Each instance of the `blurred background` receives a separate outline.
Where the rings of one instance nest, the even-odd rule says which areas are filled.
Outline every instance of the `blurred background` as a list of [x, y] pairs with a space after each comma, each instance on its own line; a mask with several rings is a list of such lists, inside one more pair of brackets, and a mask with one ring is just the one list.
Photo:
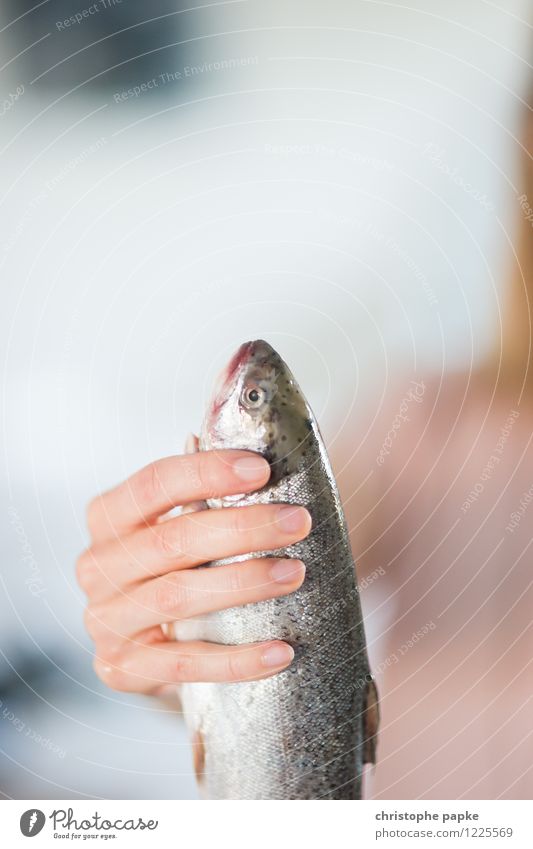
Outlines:
[[[349, 457], [367, 455], [361, 434], [362, 409], [378, 415], [400, 375], [469, 373], [483, 362], [501, 329], [505, 285], [517, 248], [521, 132], [531, 68], [531, 9], [529, 0], [414, 0], [407, 6], [395, 0], [334, 0], [330, 2], [238, 0], [200, 4], [103, 0], [94, 2], [6, 0], [0, 9], [1, 155], [0, 239], [2, 402], [0, 681], [0, 790], [6, 798], [196, 798], [188, 741], [180, 717], [154, 700], [110, 692], [92, 671], [92, 646], [81, 625], [85, 598], [75, 583], [74, 560], [87, 543], [84, 508], [89, 498], [155, 458], [180, 451], [188, 431], [198, 428], [214, 376], [241, 341], [264, 336], [286, 358], [311, 402], [333, 455], [347, 502], [358, 482], [342, 473]], [[376, 611], [390, 590], [376, 580], [372, 592], [362, 592], [374, 666], [386, 661], [392, 649], [381, 642], [387, 619]], [[402, 786], [378, 782], [377, 794], [402, 797]], [[476, 798], [481, 791], [470, 783], [460, 791]], [[454, 791], [438, 786], [427, 794], [442, 797]]]

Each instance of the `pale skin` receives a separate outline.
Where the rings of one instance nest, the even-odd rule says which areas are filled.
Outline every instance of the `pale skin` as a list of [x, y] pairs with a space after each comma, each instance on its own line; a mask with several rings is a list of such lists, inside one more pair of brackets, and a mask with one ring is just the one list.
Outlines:
[[[290, 594], [304, 582], [305, 566], [300, 560], [259, 557], [211, 569], [197, 569], [211, 560], [285, 547], [306, 537], [311, 529], [311, 517], [304, 507], [272, 504], [209, 510], [190, 509], [202, 500], [254, 491], [267, 483], [271, 471], [262, 456], [247, 451], [223, 450], [169, 457], [152, 463], [115, 488], [92, 500], [88, 508], [88, 524], [91, 537], [90, 547], [77, 560], [77, 579], [88, 598], [84, 623], [95, 645], [94, 669], [101, 679], [112, 689], [156, 695], [170, 686], [190, 681], [223, 682], [260, 679], [275, 674], [290, 665], [294, 655], [291, 646], [281, 641], [269, 641], [242, 646], [224, 646], [206, 642], [180, 642], [168, 639], [166, 628], [171, 623], [218, 610]], [[179, 516], [166, 516], [176, 505], [183, 508]]]

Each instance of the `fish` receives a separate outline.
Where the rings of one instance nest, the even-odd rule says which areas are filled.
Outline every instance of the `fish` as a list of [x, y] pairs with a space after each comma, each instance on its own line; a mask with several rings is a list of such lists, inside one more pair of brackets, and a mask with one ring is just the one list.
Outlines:
[[380, 708], [376, 684], [370, 670], [359, 593], [347, 525], [333, 472], [315, 416], [286, 363], [268, 342], [259, 340], [243, 343], [224, 369], [205, 416], [196, 450], [233, 448], [260, 452], [272, 469], [268, 484], [253, 493], [207, 500], [208, 509], [280, 502], [305, 506], [313, 517], [309, 537], [289, 547], [211, 562], [205, 569], [258, 556], [293, 557], [303, 560], [307, 574], [301, 587], [289, 595], [220, 611], [174, 625], [177, 639], [200, 639], [231, 646], [272, 639], [285, 640], [296, 652], [290, 667], [264, 680], [223, 683], [182, 683], [181, 703], [192, 741], [193, 758], [200, 791], [204, 799], [251, 799], [260, 800], [361, 799], [364, 763], [375, 763]]

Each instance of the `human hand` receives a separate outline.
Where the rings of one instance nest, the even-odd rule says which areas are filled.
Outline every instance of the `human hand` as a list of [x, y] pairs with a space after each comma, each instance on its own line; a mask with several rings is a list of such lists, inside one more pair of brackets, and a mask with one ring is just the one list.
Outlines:
[[267, 483], [271, 469], [261, 456], [248, 451], [220, 450], [164, 458], [145, 467], [123, 483], [89, 502], [88, 523], [92, 543], [77, 561], [77, 579], [88, 598], [84, 623], [95, 644], [95, 669], [100, 678], [113, 689], [154, 694], [168, 685], [189, 681], [230, 681], [262, 679], [288, 667], [294, 655], [292, 648], [281, 640], [230, 647], [202, 641], [180, 642], [168, 640], [164, 631], [165, 623], [288, 594], [302, 585], [306, 568], [300, 560], [261, 557], [208, 569], [197, 569], [211, 560], [285, 547], [308, 536], [312, 520], [306, 508], [274, 504], [185, 512], [178, 516], [165, 515], [178, 504], [184, 508], [201, 500], [254, 491]]

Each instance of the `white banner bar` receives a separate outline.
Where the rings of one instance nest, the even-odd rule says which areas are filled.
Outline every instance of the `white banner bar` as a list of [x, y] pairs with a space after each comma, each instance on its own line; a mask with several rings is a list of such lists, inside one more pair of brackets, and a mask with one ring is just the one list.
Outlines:
[[[191, 849], [229, 846], [233, 849], [311, 849], [316, 846], [322, 849], [367, 849], [371, 846], [421, 849], [425, 847], [478, 846], [529, 849], [533, 846], [533, 827], [531, 817], [531, 803], [527, 801], [376, 801], [331, 803], [315, 801], [303, 805], [284, 801], [262, 802], [217, 802], [138, 800], [71, 801], [41, 800], [10, 801], [0, 803], [0, 829], [2, 845], [9, 848], [32, 845], [36, 848], [61, 845], [68, 841], [81, 845], [150, 846]], [[36, 844], [27, 844], [35, 836]]]

